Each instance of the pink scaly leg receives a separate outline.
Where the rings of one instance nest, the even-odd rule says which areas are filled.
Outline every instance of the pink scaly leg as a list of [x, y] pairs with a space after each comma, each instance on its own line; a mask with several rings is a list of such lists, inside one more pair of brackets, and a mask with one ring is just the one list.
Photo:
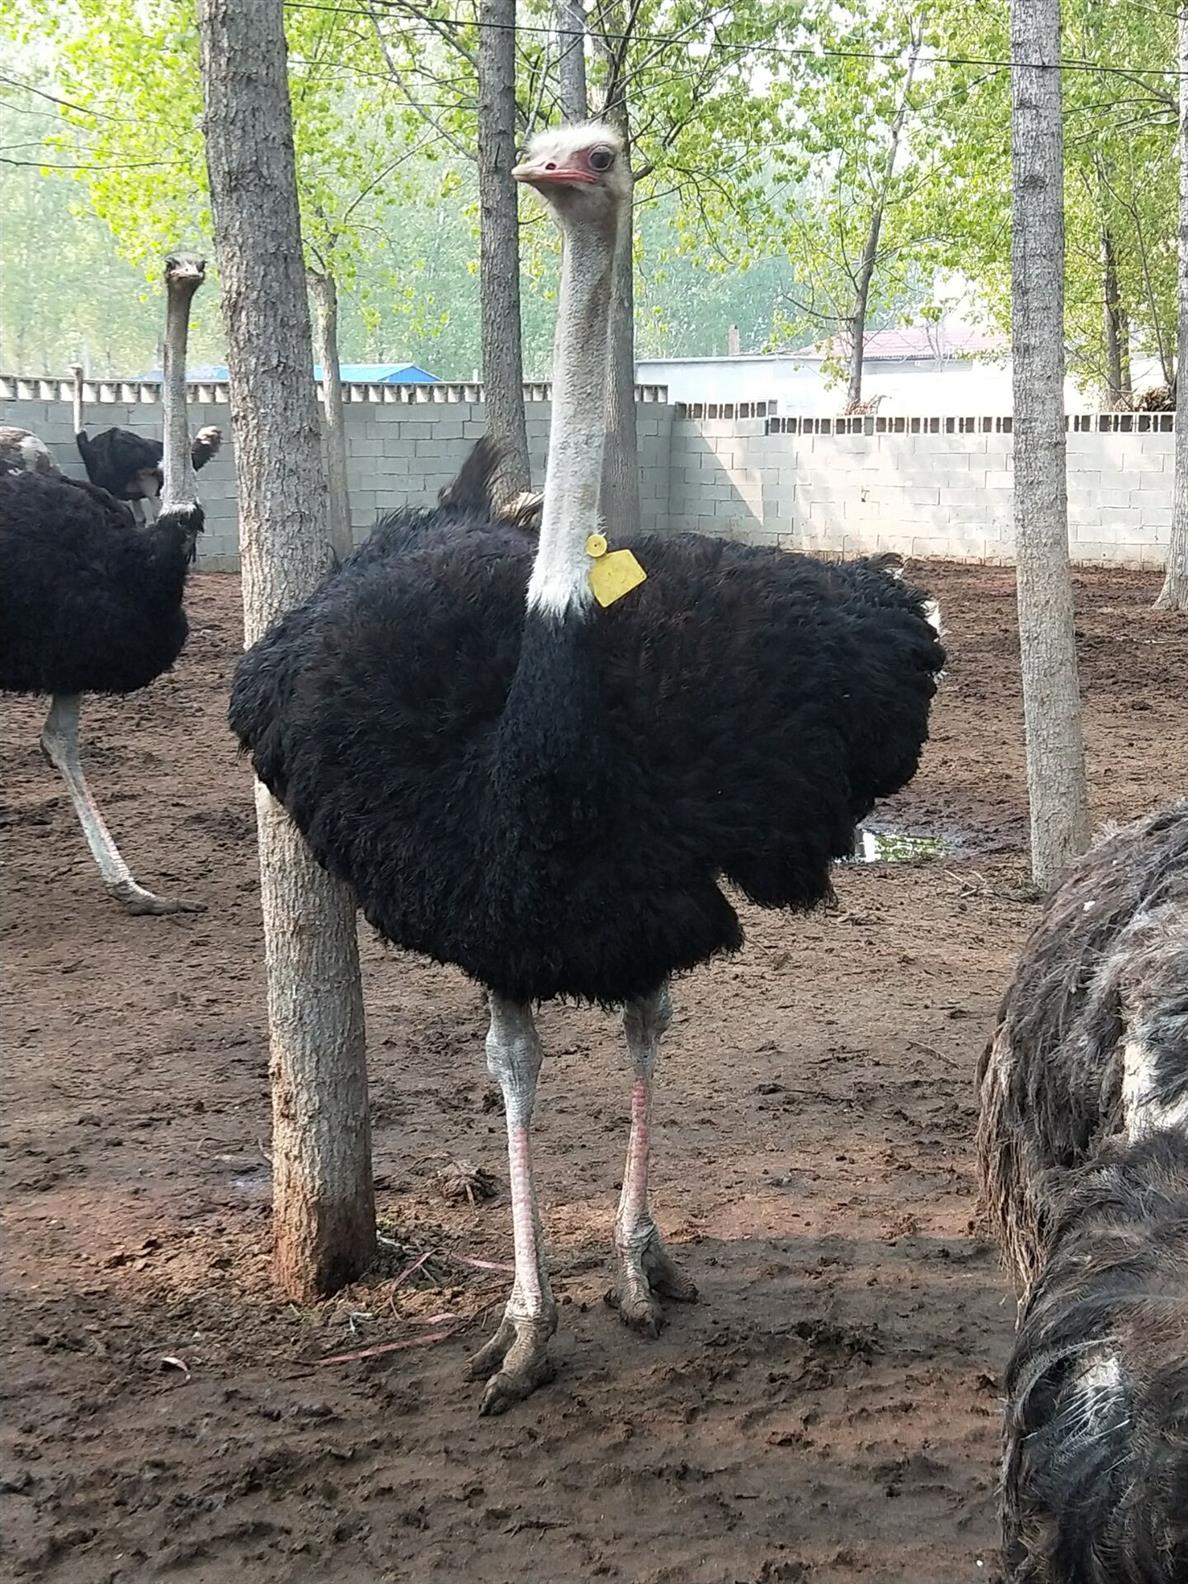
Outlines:
[[556, 1328], [557, 1313], [549, 1282], [531, 1164], [530, 1127], [542, 1052], [530, 1007], [491, 994], [487, 1051], [489, 1072], [499, 1082], [504, 1098], [508, 1136], [515, 1270], [512, 1291], [496, 1335], [469, 1360], [470, 1377], [488, 1379], [480, 1404], [480, 1414], [498, 1414], [553, 1378], [555, 1370], [547, 1354], [548, 1341]]
[[648, 1185], [653, 1077], [660, 1038], [671, 1022], [671, 1003], [666, 985], [652, 996], [628, 1004], [624, 1010], [624, 1025], [633, 1077], [630, 1139], [615, 1227], [615, 1250], [621, 1268], [618, 1282], [608, 1297], [626, 1324], [656, 1336], [665, 1320], [660, 1298], [689, 1302], [697, 1298], [696, 1286], [669, 1256], [648, 1205]]

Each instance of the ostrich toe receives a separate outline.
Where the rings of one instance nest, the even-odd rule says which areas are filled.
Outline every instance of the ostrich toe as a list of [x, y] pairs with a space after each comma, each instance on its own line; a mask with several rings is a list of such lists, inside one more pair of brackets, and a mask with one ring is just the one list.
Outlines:
[[471, 1379], [486, 1379], [487, 1383], [480, 1400], [479, 1413], [483, 1416], [500, 1414], [555, 1378], [556, 1366], [548, 1355], [548, 1341], [556, 1327], [556, 1313], [554, 1309], [540, 1317], [520, 1317], [505, 1313], [496, 1334], [468, 1361], [467, 1372]]
[[652, 1336], [658, 1336], [667, 1318], [660, 1299], [690, 1303], [698, 1300], [696, 1285], [672, 1258], [664, 1244], [658, 1229], [653, 1225], [644, 1241], [628, 1246], [616, 1246], [616, 1255], [620, 1263], [620, 1273], [617, 1282], [607, 1295], [607, 1302], [616, 1309], [624, 1323], [633, 1329]]
[[133, 881], [124, 881], [109, 887], [111, 895], [133, 916], [160, 916], [179, 913], [197, 913], [206, 911], [206, 904], [196, 900], [161, 896], [145, 889]]

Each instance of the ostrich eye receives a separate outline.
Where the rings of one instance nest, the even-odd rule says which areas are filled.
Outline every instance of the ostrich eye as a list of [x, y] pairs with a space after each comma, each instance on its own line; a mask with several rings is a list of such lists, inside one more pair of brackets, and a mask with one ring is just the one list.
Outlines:
[[603, 146], [598, 146], [591, 151], [588, 158], [590, 167], [597, 172], [606, 172], [614, 162], [614, 154], [610, 148]]

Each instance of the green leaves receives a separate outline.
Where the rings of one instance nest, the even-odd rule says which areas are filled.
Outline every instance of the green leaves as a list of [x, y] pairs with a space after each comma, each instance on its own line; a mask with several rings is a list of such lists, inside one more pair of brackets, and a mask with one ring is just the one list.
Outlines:
[[[722, 8], [694, 0], [609, 1], [592, 10], [587, 69], [594, 106], [626, 107], [637, 177], [636, 246], [640, 344], [653, 354], [712, 350], [738, 322], [745, 345], [829, 339], [852, 320], [867, 262], [865, 320], [876, 327], [936, 306], [933, 279], [943, 269], [972, 280], [996, 324], [1009, 319], [1009, 70], [1008, 0], [937, 0], [923, 11], [907, 1], [743, 0]], [[476, 0], [393, 0], [373, 20], [355, 0], [286, 12], [303, 228], [309, 259], [338, 280], [344, 345], [360, 356], [411, 356], [442, 372], [468, 376], [479, 361], [474, 187]], [[125, 301], [122, 269], [72, 220], [63, 190], [73, 181], [84, 206], [112, 230], [121, 256], [153, 281], [168, 246], [210, 247], [193, 0], [15, 0], [0, 24], [22, 58], [67, 105], [18, 115], [9, 141], [67, 171], [1, 171], [9, 220], [3, 245], [11, 261], [17, 211], [71, 239], [69, 251]], [[1119, 301], [1139, 352], [1172, 367], [1175, 323], [1175, 79], [1147, 73], [1175, 65], [1173, 8], [1121, 0], [1064, 0], [1065, 57], [1112, 68], [1065, 71], [1067, 332], [1072, 368], [1088, 380], [1104, 375], [1105, 239], [1109, 236]], [[521, 209], [526, 367], [536, 374], [548, 367], [557, 236], [528, 202]], [[517, 39], [519, 131], [557, 119], [549, 0], [520, 0]], [[21, 300], [58, 323], [54, 283], [37, 270]], [[198, 304], [197, 338], [213, 311], [213, 293]], [[53, 276], [71, 278], [60, 256]]]
[[[1159, 74], [1175, 65], [1175, 17], [1172, 7], [1136, 6], [1132, 0], [1063, 0], [1063, 54], [1065, 61], [1100, 63], [1104, 70], [1067, 69], [1064, 74], [1066, 281], [1066, 334], [1071, 372], [1090, 384], [1104, 378], [1105, 236], [1116, 257], [1120, 300], [1139, 351], [1164, 360], [1170, 373], [1175, 337], [1176, 164], [1174, 150], [1176, 80]], [[936, 129], [946, 148], [949, 177], [944, 262], [978, 281], [991, 317], [1002, 327], [1009, 323], [1010, 187], [1010, 71], [982, 66], [944, 67], [945, 92], [936, 98]], [[941, 53], [1000, 60], [1009, 58], [1008, 0], [989, 0], [975, 7], [945, 0], [930, 10], [929, 43]]]

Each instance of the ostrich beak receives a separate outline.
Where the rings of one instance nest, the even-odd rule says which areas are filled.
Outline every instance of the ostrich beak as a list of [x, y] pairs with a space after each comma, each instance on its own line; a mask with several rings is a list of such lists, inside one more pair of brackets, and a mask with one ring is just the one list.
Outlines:
[[539, 159], [526, 161], [512, 169], [513, 180], [535, 186], [578, 184], [597, 184], [598, 178], [594, 173], [574, 166], [562, 166], [551, 160]]

